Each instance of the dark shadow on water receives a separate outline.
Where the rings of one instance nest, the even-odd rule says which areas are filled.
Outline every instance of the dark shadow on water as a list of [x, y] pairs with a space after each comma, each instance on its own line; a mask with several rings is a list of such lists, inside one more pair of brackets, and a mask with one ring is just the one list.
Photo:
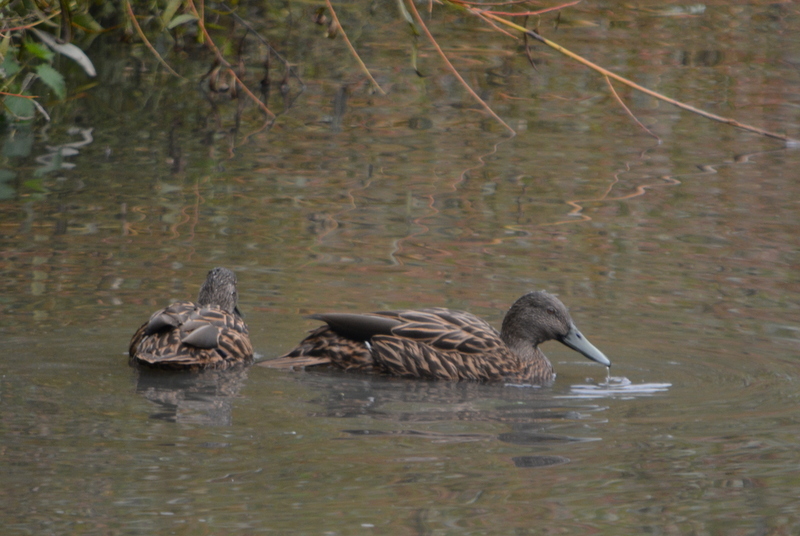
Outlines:
[[562, 456], [520, 456], [514, 457], [512, 459], [516, 467], [523, 468], [534, 468], [565, 464], [570, 462], [570, 459]]

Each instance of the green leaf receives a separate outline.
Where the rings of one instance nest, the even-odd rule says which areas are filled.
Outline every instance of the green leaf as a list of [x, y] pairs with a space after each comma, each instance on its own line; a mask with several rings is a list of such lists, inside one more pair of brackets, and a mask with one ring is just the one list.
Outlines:
[[167, 26], [168, 29], [171, 29], [177, 26], [191, 22], [197, 21], [197, 17], [191, 14], [182, 14], [175, 17], [171, 20]]
[[167, 25], [172, 21], [175, 14], [181, 5], [184, 0], [168, 0], [167, 4], [161, 16], [161, 20], [162, 26], [172, 27]]
[[59, 99], [64, 99], [66, 96], [66, 87], [64, 77], [56, 70], [48, 64], [42, 64], [37, 66], [36, 70], [39, 77], [44, 83], [54, 91]]
[[51, 34], [40, 31], [35, 28], [31, 28], [31, 31], [41, 39], [41, 41], [54, 51], [72, 59], [80, 65], [88, 75], [92, 77], [96, 76], [96, 71], [91, 61], [81, 49], [70, 43], [60, 44]]
[[23, 97], [7, 96], [4, 102], [7, 112], [11, 116], [11, 120], [17, 121], [22, 120], [30, 120], [34, 118], [35, 112], [35, 106], [31, 99], [21, 98]]
[[9, 186], [4, 184], [0, 184], [0, 200], [8, 200], [14, 198], [16, 192], [13, 188]]
[[84, 28], [92, 32], [102, 32], [104, 29], [90, 14], [86, 13], [81, 13], [73, 15], [73, 23], [77, 24], [79, 27]]
[[[14, 134], [6, 137], [2, 147], [2, 156], [9, 158], [28, 158], [31, 154], [35, 138], [32, 129], [24, 129], [16, 128]], [[5, 181], [2, 169], [0, 170], [0, 182]]]
[[48, 191], [44, 188], [41, 178], [36, 178], [38, 179], [34, 179], [28, 180], [23, 182], [23, 186], [27, 188], [36, 192], [44, 192]]
[[54, 56], [54, 54], [47, 48], [38, 43], [31, 41], [26, 41], [24, 45], [27, 51], [33, 55], [47, 62], [51, 61]]
[[414, 20], [408, 11], [403, 1], [404, 0], [398, 0], [397, 2], [399, 10], [401, 15], [412, 27], [416, 27]]
[[9, 50], [11, 43], [11, 32], [6, 32], [3, 38], [1, 43], [0, 41], [0, 56], [5, 57]]
[[21, 69], [21, 67], [14, 57], [10, 54], [5, 56], [5, 58], [1, 68], [5, 72], [4, 78], [8, 78], [12, 77], [18, 73]]
[[6, 200], [10, 199], [14, 197], [16, 192], [13, 187], [4, 183], [12, 181], [18, 175], [14, 172], [6, 169], [0, 169], [0, 200]]

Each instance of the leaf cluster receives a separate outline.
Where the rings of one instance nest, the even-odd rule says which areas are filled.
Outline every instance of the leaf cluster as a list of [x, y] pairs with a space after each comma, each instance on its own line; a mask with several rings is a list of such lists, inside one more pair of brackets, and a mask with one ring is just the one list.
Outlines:
[[61, 57], [66, 57], [79, 65], [88, 76], [92, 77], [96, 74], [93, 64], [82, 48], [72, 42], [77, 35], [82, 39], [84, 49], [92, 37], [104, 29], [89, 12], [90, 2], [83, 0], [70, 2], [63, 0], [53, 4], [45, 0], [0, 0], [0, 96], [6, 121], [13, 122], [33, 121], [38, 113], [46, 119], [50, 119], [43, 103], [45, 97], [51, 95], [60, 101], [66, 99], [68, 94], [64, 71], [69, 68], [70, 63], [57, 61]]

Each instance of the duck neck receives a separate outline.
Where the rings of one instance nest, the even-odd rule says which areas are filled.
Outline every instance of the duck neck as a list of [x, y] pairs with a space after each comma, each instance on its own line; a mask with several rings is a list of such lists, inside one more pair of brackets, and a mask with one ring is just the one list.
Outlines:
[[524, 362], [545, 361], [549, 363], [548, 359], [542, 351], [537, 345], [525, 340], [520, 340], [520, 339], [509, 341], [504, 339], [504, 341], [510, 350]]
[[504, 341], [513, 354], [520, 360], [521, 364], [527, 371], [525, 375], [531, 382], [546, 382], [551, 380], [554, 376], [553, 366], [549, 360], [538, 346], [529, 341], [520, 339], [509, 341], [503, 336]]

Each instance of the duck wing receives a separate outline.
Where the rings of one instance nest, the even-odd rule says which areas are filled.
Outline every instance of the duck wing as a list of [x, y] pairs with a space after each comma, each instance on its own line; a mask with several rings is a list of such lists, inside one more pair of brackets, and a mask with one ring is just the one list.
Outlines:
[[399, 319], [390, 317], [391, 313], [378, 313], [384, 316], [370, 314], [332, 313], [311, 314], [307, 317], [323, 321], [337, 334], [348, 339], [359, 341], [366, 341], [376, 335], [390, 335], [393, 329], [403, 324]]
[[509, 369], [520, 368], [519, 359], [511, 353], [501, 339], [499, 333], [486, 322], [469, 313], [441, 308], [417, 310], [382, 311], [369, 314], [329, 313], [310, 315], [326, 324], [314, 330], [294, 349], [278, 359], [263, 362], [264, 366], [279, 368], [297, 368], [327, 364], [347, 370], [358, 370], [366, 372], [382, 372], [405, 377], [456, 380], [460, 379], [495, 380], [504, 377]]
[[467, 354], [474, 354], [506, 348], [497, 331], [485, 321], [469, 313], [462, 311], [455, 311], [443, 308], [432, 308], [428, 309], [377, 313], [384, 315], [394, 315], [401, 322], [390, 331], [392, 335], [423, 343], [441, 351], [455, 351]]
[[239, 363], [252, 360], [253, 350], [246, 325], [241, 318], [215, 306], [199, 306], [192, 302], [177, 302], [153, 314], [148, 322], [141, 326], [132, 339], [129, 350], [132, 363], [167, 368], [226, 368]]
[[391, 374], [408, 377], [450, 380], [497, 380], [520, 368], [521, 364], [518, 358], [510, 352], [497, 331], [483, 320], [469, 313], [438, 308], [415, 311], [383, 312], [378, 314], [394, 315], [403, 322], [391, 330], [391, 335], [377, 335], [371, 340], [373, 357], [377, 364]]

